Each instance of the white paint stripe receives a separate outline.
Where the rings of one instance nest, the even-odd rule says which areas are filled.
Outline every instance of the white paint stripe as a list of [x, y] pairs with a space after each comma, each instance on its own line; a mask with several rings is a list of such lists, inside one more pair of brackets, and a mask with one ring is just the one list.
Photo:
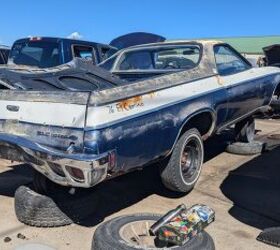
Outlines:
[[122, 102], [116, 102], [109, 105], [97, 107], [89, 107], [88, 111], [87, 122], [87, 127], [96, 127], [103, 126], [109, 123], [126, 118], [126, 119], [137, 114], [146, 112], [150, 110], [156, 109], [168, 104], [174, 103], [205, 92], [215, 90], [221, 88], [222, 86], [218, 84], [217, 77], [208, 78], [186, 84], [180, 85], [170, 88], [154, 92], [154, 93], [141, 96], [139, 99], [135, 98], [131, 98], [126, 101], [126, 103]]
[[[8, 101], [0, 100], [0, 119], [12, 119], [32, 123], [47, 125], [59, 126], [80, 128], [84, 128], [85, 114], [86, 110], [86, 106], [84, 105], [69, 104], [59, 103], [35, 102], [21, 101]], [[7, 105], [18, 106], [20, 111], [16, 112], [9, 111], [7, 108]]]
[[259, 77], [264, 77], [274, 73], [280, 73], [280, 70], [274, 67], [268, 67], [264, 68], [253, 68], [249, 70], [228, 76], [224, 77], [220, 77], [219, 84], [217, 77], [212, 77], [189, 83], [154, 92], [155, 96], [148, 94], [142, 96], [142, 100], [137, 104], [132, 98], [128, 100], [126, 108], [122, 108], [119, 101], [109, 105], [97, 107], [89, 107], [87, 118], [87, 127], [98, 127], [100, 128], [118, 121], [121, 120], [128, 119], [135, 116], [161, 107], [166, 105], [185, 100], [197, 95], [217, 90], [221, 88], [258, 78]]
[[[96, 107], [89, 107], [87, 117], [87, 127], [103, 127], [120, 120], [128, 119], [137, 115], [140, 115], [155, 109], [191, 98], [194, 96], [217, 90], [223, 87], [237, 84], [244, 81], [249, 81], [255, 78], [262, 77], [275, 73], [280, 73], [278, 68], [268, 68], [254, 69], [230, 76], [223, 77], [218, 83], [217, 77], [212, 77], [173, 87], [157, 91], [151, 94], [147, 94], [139, 97], [131, 98], [122, 102], [117, 102], [107, 105]], [[86, 113], [86, 105], [69, 104], [59, 103], [36, 102], [26, 101], [8, 101], [0, 100], [0, 119], [13, 119], [26, 122], [47, 125], [80, 128], [84, 128], [85, 117]], [[12, 112], [7, 110], [7, 105], [14, 105], [20, 107], [18, 112]]]

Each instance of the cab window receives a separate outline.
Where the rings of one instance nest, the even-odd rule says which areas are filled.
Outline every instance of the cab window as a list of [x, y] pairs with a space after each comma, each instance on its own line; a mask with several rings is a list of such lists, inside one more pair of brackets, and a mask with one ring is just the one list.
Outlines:
[[251, 65], [244, 59], [238, 53], [228, 46], [226, 45], [218, 45], [214, 47], [214, 51], [217, 69], [219, 74], [224, 76], [238, 73], [247, 70], [251, 68]]
[[101, 47], [101, 60], [103, 61], [109, 58], [117, 52], [117, 49], [116, 49], [109, 47]]
[[166, 46], [159, 48], [147, 48], [140, 50], [130, 51], [124, 54], [120, 60], [117, 70], [142, 70], [165, 71], [173, 71], [191, 69], [197, 66], [199, 62], [200, 58], [200, 47], [196, 45], [183, 45], [177, 46], [171, 45], [173, 46]]
[[88, 60], [93, 60], [91, 61], [95, 62], [95, 56], [94, 52], [95, 52], [93, 47], [89, 46], [74, 45], [73, 47], [73, 51], [74, 57], [81, 58]]

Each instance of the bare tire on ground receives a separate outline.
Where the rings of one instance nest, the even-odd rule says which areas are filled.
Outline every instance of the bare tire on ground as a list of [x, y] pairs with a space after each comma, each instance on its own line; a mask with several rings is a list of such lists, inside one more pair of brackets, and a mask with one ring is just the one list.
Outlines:
[[227, 146], [226, 151], [229, 153], [241, 155], [253, 155], [262, 153], [265, 147], [265, 144], [262, 142], [256, 141], [254, 141], [250, 143], [245, 143], [239, 142], [233, 143]]
[[246, 142], [244, 143], [250, 142], [248, 143], [253, 142], [255, 134], [255, 122], [254, 118], [251, 118], [244, 120], [237, 123], [235, 126], [236, 141], [239, 142]]
[[18, 220], [23, 223], [31, 226], [42, 227], [55, 227], [68, 225], [74, 222], [70, 218], [59, 209], [57, 205], [50, 197], [37, 193], [29, 188], [25, 186], [20, 186], [17, 190], [15, 194], [15, 210]]
[[200, 233], [194, 238], [182, 246], [167, 246], [149, 234], [149, 227], [162, 216], [159, 215], [149, 214], [137, 214], [131, 215], [118, 217], [104, 223], [96, 229], [95, 233], [93, 237], [92, 246], [92, 250], [120, 250], [151, 249], [149, 250], [158, 249], [168, 249], [181, 250], [185, 249], [192, 250], [214, 250], [215, 246], [213, 240], [210, 235], [205, 232]]
[[68, 225], [72, 223], [78, 223], [85, 218], [94, 213], [94, 210], [98, 201], [92, 197], [90, 193], [77, 192], [75, 195], [71, 195], [65, 191], [59, 190], [56, 193], [49, 196], [37, 193], [34, 189], [26, 186], [21, 186], [16, 190], [15, 197], [15, 209], [16, 215], [19, 221], [23, 223], [31, 226], [42, 227], [58, 227]]
[[176, 144], [169, 160], [168, 164], [162, 167], [161, 176], [162, 181], [165, 186], [169, 189], [174, 191], [187, 193], [192, 190], [196, 183], [199, 177], [202, 167], [204, 156], [204, 152], [203, 141], [199, 132], [197, 129], [193, 128], [185, 132], [179, 139]]

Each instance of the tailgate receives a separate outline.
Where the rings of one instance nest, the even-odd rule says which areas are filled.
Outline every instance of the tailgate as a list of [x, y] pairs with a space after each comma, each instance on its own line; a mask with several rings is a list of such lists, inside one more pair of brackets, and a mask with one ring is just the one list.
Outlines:
[[78, 147], [82, 147], [83, 145], [84, 128], [86, 115], [87, 103], [89, 98], [90, 92], [52, 91], [20, 91], [8, 90], [0, 92], [0, 132], [24, 137], [38, 143], [63, 149], [67, 148], [73, 144]]

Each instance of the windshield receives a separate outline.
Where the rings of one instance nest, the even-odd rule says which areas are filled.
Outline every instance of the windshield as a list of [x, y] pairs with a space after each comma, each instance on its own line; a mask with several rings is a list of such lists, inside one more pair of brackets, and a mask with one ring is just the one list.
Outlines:
[[112, 71], [113, 69], [114, 64], [119, 54], [120, 53], [117, 53], [115, 54], [103, 62], [98, 65], [100, 67], [109, 71]]
[[28, 41], [24, 42], [18, 42], [13, 45], [9, 58], [9, 62], [14, 64], [23, 65], [36, 66], [40, 68], [55, 67], [62, 63], [60, 61], [60, 56], [59, 43], [55, 42], [43, 41]]

